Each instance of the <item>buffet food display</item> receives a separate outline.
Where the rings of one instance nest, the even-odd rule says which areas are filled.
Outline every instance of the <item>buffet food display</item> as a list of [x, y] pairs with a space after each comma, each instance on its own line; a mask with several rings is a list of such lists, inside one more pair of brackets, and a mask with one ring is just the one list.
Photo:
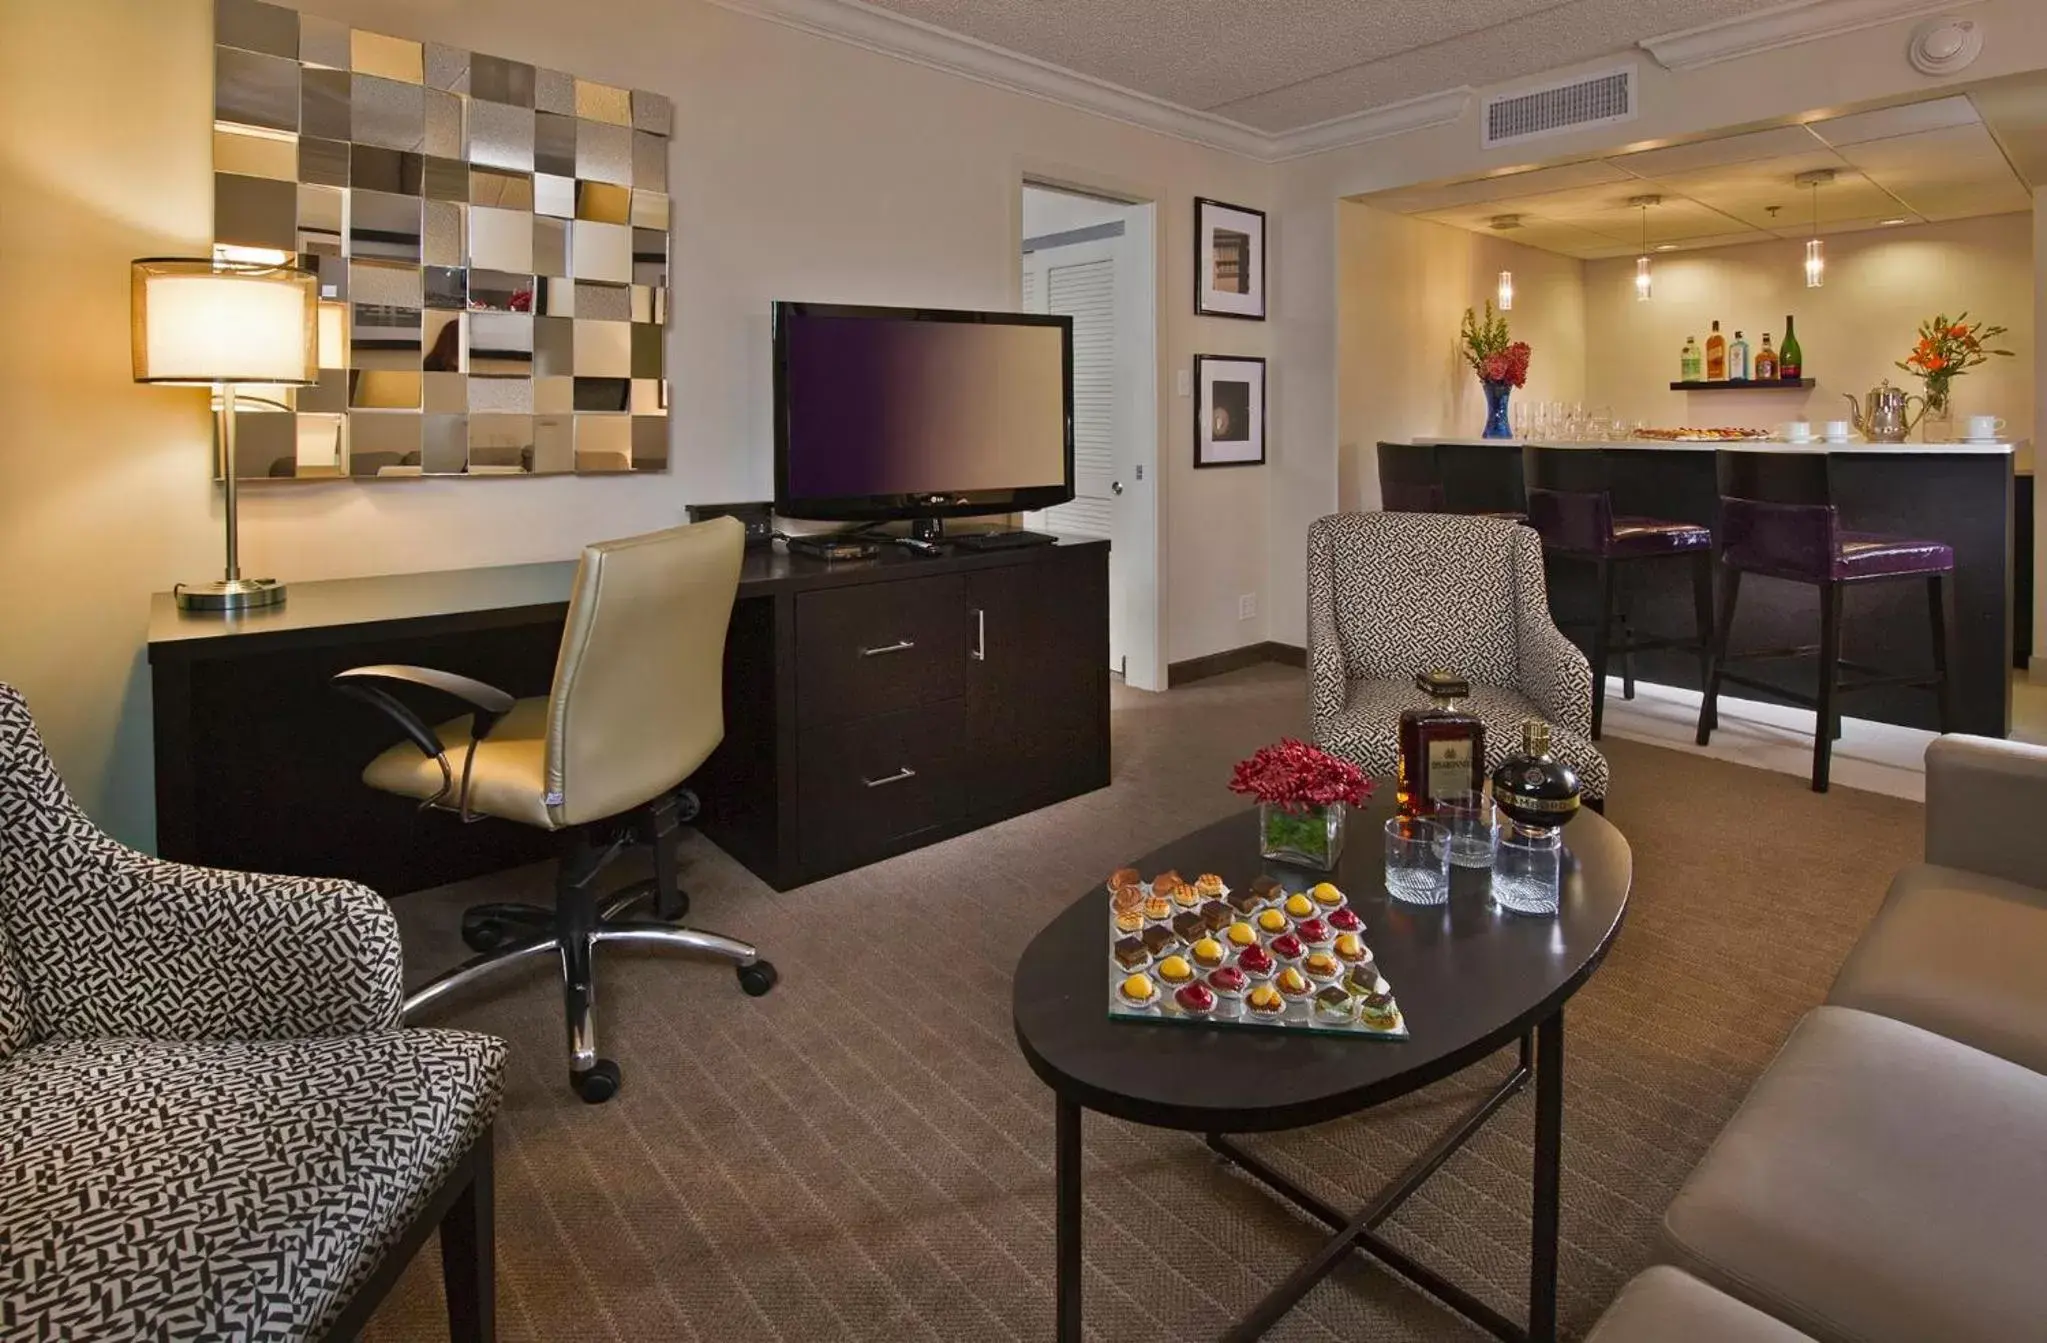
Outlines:
[[1366, 927], [1341, 890], [1328, 882], [1291, 893], [1270, 876], [1260, 876], [1243, 890], [1232, 890], [1214, 873], [1190, 881], [1170, 870], [1144, 882], [1136, 870], [1125, 867], [1109, 877], [1109, 1012], [1112, 1018], [1229, 1027], [1275, 1028], [1385, 1039], [1408, 1039], [1405, 1018], [1364, 937]]
[[1731, 427], [1698, 428], [1694, 427], [1666, 428], [1642, 427], [1633, 430], [1631, 436], [1637, 439], [1670, 442], [1699, 442], [1764, 441], [1771, 438], [1771, 430]]

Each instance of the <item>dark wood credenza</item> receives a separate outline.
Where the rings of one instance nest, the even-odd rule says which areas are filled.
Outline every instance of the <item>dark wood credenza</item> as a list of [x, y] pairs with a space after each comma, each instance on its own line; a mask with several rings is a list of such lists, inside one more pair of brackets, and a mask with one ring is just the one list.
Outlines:
[[[832, 565], [769, 551], [748, 552], [726, 646], [725, 742], [690, 782], [705, 804], [697, 825], [717, 844], [779, 890], [815, 880], [1109, 783], [1107, 543], [1065, 540], [1055, 546], [926, 557], [890, 550], [877, 559]], [[392, 896], [541, 859], [554, 852], [549, 835], [496, 820], [469, 825], [364, 787], [358, 772], [394, 735], [382, 716], [331, 691], [327, 678], [344, 667], [400, 661], [461, 671], [523, 696], [547, 693], [575, 565], [564, 562], [294, 584], [285, 606], [228, 621], [178, 612], [167, 593], [154, 597], [149, 646], [154, 708], [159, 852], [166, 858], [248, 870], [352, 877]]]

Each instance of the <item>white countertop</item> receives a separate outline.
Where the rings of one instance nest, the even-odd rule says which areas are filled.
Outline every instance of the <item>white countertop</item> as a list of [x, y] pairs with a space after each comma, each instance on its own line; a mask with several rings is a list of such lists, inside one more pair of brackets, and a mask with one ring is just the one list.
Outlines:
[[1720, 442], [1671, 442], [1659, 440], [1585, 441], [1540, 440], [1495, 440], [1473, 437], [1415, 437], [1410, 442], [1419, 446], [1447, 444], [1512, 447], [1533, 446], [1548, 448], [1611, 448], [1690, 451], [1740, 450], [1803, 453], [1859, 452], [1917, 456], [1940, 455], [2012, 455], [2020, 445], [2014, 441], [1923, 443], [1870, 443], [1858, 437], [1843, 441], [1811, 440], [1800, 443], [1782, 440], [1736, 440]]

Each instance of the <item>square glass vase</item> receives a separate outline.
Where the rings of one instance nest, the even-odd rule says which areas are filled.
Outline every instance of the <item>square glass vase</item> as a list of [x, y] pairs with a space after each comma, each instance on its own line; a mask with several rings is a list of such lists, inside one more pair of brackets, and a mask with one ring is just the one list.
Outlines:
[[1341, 855], [1345, 831], [1346, 805], [1340, 802], [1293, 811], [1264, 802], [1258, 807], [1261, 858], [1324, 871], [1334, 870]]

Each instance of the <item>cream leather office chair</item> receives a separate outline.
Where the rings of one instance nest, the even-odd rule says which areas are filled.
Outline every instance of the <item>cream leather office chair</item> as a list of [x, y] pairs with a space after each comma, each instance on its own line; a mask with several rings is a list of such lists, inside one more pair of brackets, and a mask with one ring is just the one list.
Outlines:
[[[464, 912], [463, 938], [479, 955], [414, 993], [406, 1001], [407, 1015], [496, 970], [531, 957], [558, 951], [562, 967], [572, 1086], [589, 1103], [609, 1099], [621, 1081], [616, 1063], [597, 1055], [593, 1023], [592, 949], [605, 941], [664, 946], [735, 963], [743, 990], [758, 997], [775, 986], [776, 972], [748, 943], [679, 925], [686, 903], [676, 881], [676, 827], [695, 815], [696, 799], [680, 786], [722, 740], [722, 656], [742, 558], [744, 529], [734, 518], [721, 519], [589, 546], [583, 551], [549, 695], [520, 699], [474, 679], [428, 668], [387, 665], [353, 668], [334, 677], [337, 688], [388, 713], [409, 739], [375, 757], [362, 776], [370, 786], [460, 814], [465, 821], [495, 818], [563, 833], [567, 844], [557, 874], [555, 908], [487, 903]], [[656, 877], [618, 891], [599, 906], [592, 888], [601, 868], [632, 842], [652, 845]], [[393, 684], [423, 687], [466, 701], [474, 712], [431, 728], [386, 687]], [[657, 919], [623, 917], [651, 894]]]

